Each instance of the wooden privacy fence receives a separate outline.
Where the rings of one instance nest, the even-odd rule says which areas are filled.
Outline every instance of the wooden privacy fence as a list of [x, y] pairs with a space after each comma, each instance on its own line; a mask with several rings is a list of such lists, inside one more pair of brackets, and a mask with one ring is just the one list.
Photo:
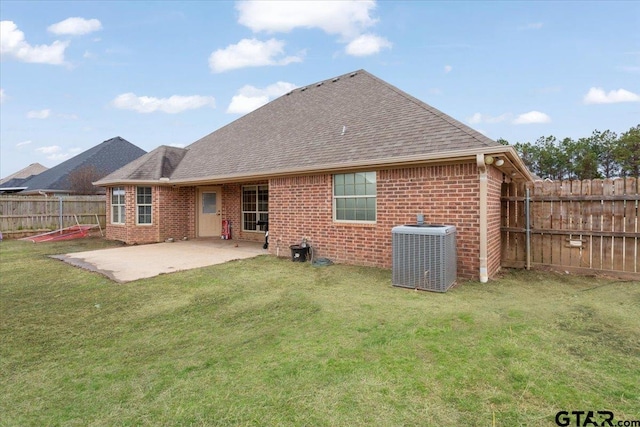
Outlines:
[[30, 196], [0, 195], [0, 229], [4, 238], [21, 237], [71, 226], [76, 224], [76, 220], [81, 224], [99, 224], [104, 229], [106, 220], [106, 203], [105, 196], [52, 196], [48, 197]]
[[640, 235], [639, 222], [640, 178], [620, 178], [616, 179], [574, 181], [539, 181], [527, 183], [512, 183], [503, 185], [502, 200], [502, 266], [509, 267], [547, 266], [580, 273], [597, 272], [609, 272], [640, 279]]

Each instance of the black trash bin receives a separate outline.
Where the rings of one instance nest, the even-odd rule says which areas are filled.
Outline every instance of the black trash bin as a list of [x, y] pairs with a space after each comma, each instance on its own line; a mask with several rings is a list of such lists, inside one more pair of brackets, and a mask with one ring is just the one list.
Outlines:
[[295, 262], [306, 262], [308, 255], [308, 253], [309, 247], [303, 247], [299, 245], [290, 245], [292, 261]]

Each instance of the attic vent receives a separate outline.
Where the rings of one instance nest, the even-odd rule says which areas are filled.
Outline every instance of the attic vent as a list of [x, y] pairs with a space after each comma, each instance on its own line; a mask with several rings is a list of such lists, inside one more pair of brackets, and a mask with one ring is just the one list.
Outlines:
[[317, 87], [319, 87], [323, 85], [325, 83], [323, 82], [319, 82], [321, 83], [317, 83], [316, 86]]
[[284, 95], [288, 96], [293, 92], [291, 91], [287, 93]]
[[355, 73], [350, 74], [350, 77], [353, 77], [357, 75], [357, 72], [353, 72]]
[[308, 87], [304, 87], [299, 90], [302, 92], [308, 89], [306, 88]]
[[341, 78], [337, 77], [333, 79], [332, 78], [332, 82], [336, 82]]

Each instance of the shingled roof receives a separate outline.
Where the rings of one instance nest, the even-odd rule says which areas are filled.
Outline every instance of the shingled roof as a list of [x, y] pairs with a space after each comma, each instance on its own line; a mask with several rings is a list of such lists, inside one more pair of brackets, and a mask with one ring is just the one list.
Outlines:
[[181, 161], [187, 152], [185, 148], [172, 147], [163, 145], [155, 149], [121, 168], [117, 173], [126, 176], [130, 179], [135, 180], [159, 180], [162, 178], [170, 178], [177, 166]]
[[70, 192], [69, 175], [83, 167], [92, 167], [99, 173], [106, 175], [144, 155], [145, 151], [122, 138], [118, 136], [105, 141], [79, 154], [74, 157], [31, 178], [22, 183], [21, 187], [28, 187], [21, 194], [35, 193], [39, 191], [54, 192]]
[[47, 170], [48, 168], [44, 166], [39, 163], [33, 163], [28, 166], [4, 178], [0, 179], [0, 185], [1, 187], [18, 185], [28, 179], [42, 172]]
[[[186, 147], [184, 156], [169, 178], [175, 184], [185, 184], [352, 168], [377, 165], [389, 165], [423, 160], [452, 158], [475, 150], [480, 151], [503, 146], [447, 115], [363, 70], [351, 73], [296, 89], [221, 128]], [[158, 179], [153, 175], [141, 173], [130, 165], [102, 179], [97, 185]]]

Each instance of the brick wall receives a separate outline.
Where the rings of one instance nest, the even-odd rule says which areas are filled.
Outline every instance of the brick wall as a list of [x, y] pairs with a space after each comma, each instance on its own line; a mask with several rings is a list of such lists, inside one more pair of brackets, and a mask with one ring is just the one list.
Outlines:
[[[451, 224], [457, 228], [458, 267], [458, 277], [473, 278], [478, 277], [479, 263], [479, 177], [476, 163], [428, 166], [381, 170], [377, 170], [377, 224], [348, 224], [334, 222], [332, 218], [332, 174], [270, 179], [270, 251], [287, 257], [290, 253], [289, 245], [298, 244], [303, 237], [308, 238], [315, 251], [316, 256], [327, 257], [337, 262], [390, 268], [392, 259], [391, 248], [391, 229], [395, 226], [415, 222], [417, 213], [424, 214], [426, 223]], [[502, 174], [490, 172], [489, 206], [490, 218], [490, 257], [489, 275], [495, 274], [500, 265], [500, 186]]]
[[196, 210], [196, 191], [195, 187], [157, 187], [157, 197], [153, 204], [157, 204], [160, 215], [157, 221], [154, 217], [154, 221], [159, 223], [159, 241], [163, 241], [168, 238], [181, 239], [184, 237], [191, 238], [195, 238]]
[[195, 237], [195, 188], [191, 187], [180, 188], [152, 186], [152, 224], [137, 225], [136, 220], [137, 215], [136, 198], [136, 186], [125, 186], [125, 224], [113, 224], [110, 207], [112, 187], [107, 189], [107, 209], [108, 213], [106, 229], [106, 239], [123, 241], [128, 244], [139, 244], [161, 242], [170, 237], [179, 239], [185, 236], [191, 238]]
[[[479, 174], [475, 162], [377, 170], [377, 220], [375, 224], [354, 224], [333, 222], [332, 174], [274, 178], [269, 181], [270, 252], [285, 257], [291, 256], [289, 246], [300, 242], [303, 237], [308, 239], [318, 257], [329, 257], [334, 262], [391, 268], [391, 229], [398, 225], [415, 223], [417, 214], [424, 214], [426, 223], [455, 225], [457, 230], [458, 276], [462, 278], [477, 278], [479, 269]], [[121, 240], [127, 243], [159, 242], [169, 238], [196, 237], [196, 188], [153, 187], [153, 226], [135, 226], [135, 187], [126, 187], [127, 225], [111, 224], [110, 212], [107, 227], [107, 238]], [[488, 274], [493, 275], [500, 269], [501, 239], [500, 228], [502, 175], [496, 168], [488, 167]], [[264, 241], [264, 233], [242, 231], [241, 211], [242, 185], [264, 184], [266, 182], [253, 182], [245, 184], [231, 183], [222, 185], [222, 219], [232, 220], [232, 238], [239, 240]]]
[[262, 185], [267, 184], [267, 181], [261, 181], [259, 182], [250, 182], [239, 184], [238, 183], [226, 184], [222, 185], [222, 218], [231, 221], [232, 229], [232, 239], [251, 241], [264, 241], [264, 232], [242, 231], [242, 187], [245, 185]]
[[503, 177], [502, 173], [494, 167], [488, 167], [488, 225], [487, 239], [488, 253], [487, 261], [488, 273], [490, 277], [500, 270], [501, 266], [501, 248], [502, 244], [501, 235], [501, 221], [502, 209], [501, 200]]

